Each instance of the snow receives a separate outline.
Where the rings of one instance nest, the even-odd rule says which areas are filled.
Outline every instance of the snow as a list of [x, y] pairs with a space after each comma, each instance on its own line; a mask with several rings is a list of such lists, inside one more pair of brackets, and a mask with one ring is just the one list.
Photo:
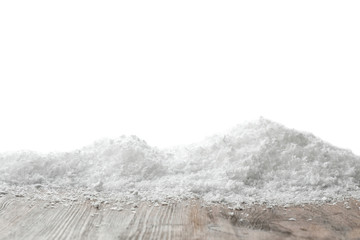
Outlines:
[[360, 199], [359, 189], [360, 179], [360, 158], [348, 150], [340, 149], [325, 142], [311, 134], [290, 129], [261, 117], [258, 121], [240, 125], [224, 134], [212, 136], [199, 143], [168, 149], [160, 149], [150, 146], [143, 140], [135, 136], [122, 136], [116, 139], [104, 139], [73, 152], [41, 154], [33, 152], [23, 151], [0, 154], [0, 192], [13, 192], [21, 196], [30, 192], [34, 193], [45, 192], [55, 193], [66, 192], [77, 195], [95, 196], [103, 198], [117, 198], [135, 201], [147, 200], [156, 201], [161, 204], [171, 199], [201, 198], [208, 202], [224, 202], [236, 205], [244, 203], [297, 204], [319, 202], [330, 202], [352, 197]]

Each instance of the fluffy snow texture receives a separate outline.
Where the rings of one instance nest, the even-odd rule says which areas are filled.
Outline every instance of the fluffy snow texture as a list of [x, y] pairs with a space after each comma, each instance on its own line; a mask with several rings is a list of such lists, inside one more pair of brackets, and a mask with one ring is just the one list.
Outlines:
[[337, 148], [308, 133], [304, 133], [289, 129], [277, 123], [262, 118], [257, 121], [238, 126], [224, 135], [217, 135], [196, 144], [170, 149], [161, 150], [151, 147], [144, 141], [135, 136], [123, 136], [117, 139], [105, 139], [73, 152], [42, 155], [32, 152], [0, 153], [0, 184], [4, 187], [33, 186], [60, 189], [83, 189], [87, 191], [110, 192], [125, 196], [130, 193], [135, 194], [142, 200], [161, 200], [169, 197], [179, 199], [193, 197], [198, 197], [208, 201], [235, 203], [298, 203], [321, 201], [334, 201], [348, 197], [360, 198], [360, 157], [354, 155], [351, 151]]

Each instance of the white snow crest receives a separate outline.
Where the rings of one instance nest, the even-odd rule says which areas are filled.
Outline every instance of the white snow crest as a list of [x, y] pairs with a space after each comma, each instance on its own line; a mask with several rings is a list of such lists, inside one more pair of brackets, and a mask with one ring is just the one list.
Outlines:
[[0, 181], [7, 186], [23, 186], [34, 185], [53, 188], [71, 187], [97, 191], [108, 191], [121, 193], [134, 192], [143, 198], [150, 199], [160, 199], [168, 197], [201, 197], [207, 201], [248, 202], [300, 203], [324, 200], [334, 200], [345, 197], [359, 198], [360, 170], [360, 158], [350, 151], [337, 148], [308, 133], [299, 132], [262, 118], [257, 121], [238, 126], [224, 135], [216, 135], [199, 143], [177, 148], [161, 150], [151, 147], [144, 141], [135, 136], [123, 136], [117, 139], [105, 139], [76, 151], [65, 153], [41, 155], [33, 152], [0, 153]]

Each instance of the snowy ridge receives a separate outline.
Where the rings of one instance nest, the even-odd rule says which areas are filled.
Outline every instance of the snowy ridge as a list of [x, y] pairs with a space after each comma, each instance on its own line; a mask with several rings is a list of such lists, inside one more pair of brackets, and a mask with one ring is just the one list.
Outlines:
[[359, 190], [360, 182], [360, 158], [350, 151], [337, 148], [308, 133], [304, 133], [289, 129], [277, 123], [262, 118], [257, 121], [238, 126], [225, 134], [213, 136], [199, 143], [177, 148], [162, 150], [149, 146], [146, 142], [135, 136], [123, 136], [117, 139], [105, 139], [76, 151], [65, 153], [41, 155], [31, 152], [4, 153], [0, 155], [0, 182], [4, 187], [21, 186], [29, 186], [57, 188], [82, 188], [88, 191], [109, 192], [126, 195], [135, 192], [139, 199], [160, 200], [169, 197], [176, 198], [199, 197], [209, 201], [224, 201], [232, 203], [247, 202], [298, 203], [321, 201], [330, 201], [348, 197], [360, 198]]

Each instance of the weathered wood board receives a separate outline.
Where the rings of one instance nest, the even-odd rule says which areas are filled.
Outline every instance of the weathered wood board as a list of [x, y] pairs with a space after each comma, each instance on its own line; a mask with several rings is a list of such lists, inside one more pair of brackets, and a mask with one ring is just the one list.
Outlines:
[[76, 202], [69, 204], [50, 204], [44, 201], [29, 202], [26, 198], [11, 196], [1, 196], [0, 201], [0, 239], [89, 239], [206, 239], [341, 239], [360, 239], [360, 203], [354, 200], [343, 203], [319, 205], [308, 205], [289, 207], [267, 207], [258, 205], [248, 206], [243, 209], [230, 209], [223, 205], [216, 204], [212, 205], [205, 205], [199, 200], [192, 200], [181, 202], [155, 205], [147, 202], [143, 202], [137, 206], [126, 206], [121, 210], [112, 207], [112, 203], [105, 203], [95, 207], [90, 201]]

